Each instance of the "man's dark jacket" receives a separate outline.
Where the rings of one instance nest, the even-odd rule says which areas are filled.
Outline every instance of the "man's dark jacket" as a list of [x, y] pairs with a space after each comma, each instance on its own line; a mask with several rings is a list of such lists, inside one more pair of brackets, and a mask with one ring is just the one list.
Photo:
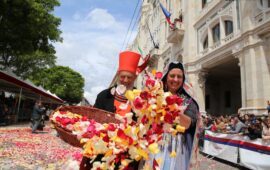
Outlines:
[[42, 114], [44, 110], [41, 108], [36, 104], [35, 104], [33, 109], [32, 116], [33, 119], [37, 120], [41, 119], [42, 115]]
[[111, 87], [111, 88], [103, 90], [103, 91], [99, 93], [95, 102], [94, 107], [100, 109], [108, 111], [114, 113], [116, 109], [114, 105], [114, 97], [111, 93], [111, 89], [114, 87]]

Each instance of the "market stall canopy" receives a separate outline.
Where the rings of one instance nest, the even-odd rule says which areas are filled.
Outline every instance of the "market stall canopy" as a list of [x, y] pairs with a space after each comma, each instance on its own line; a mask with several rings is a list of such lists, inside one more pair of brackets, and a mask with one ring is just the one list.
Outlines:
[[31, 81], [27, 80], [23, 80], [15, 75], [15, 74], [9, 71], [0, 71], [0, 90], [20, 94], [21, 91], [22, 96], [35, 100], [40, 100], [46, 103], [53, 103], [60, 104], [64, 102], [64, 101], [54, 94], [50, 93], [52, 92], [47, 91], [40, 86], [38, 87], [34, 85]]

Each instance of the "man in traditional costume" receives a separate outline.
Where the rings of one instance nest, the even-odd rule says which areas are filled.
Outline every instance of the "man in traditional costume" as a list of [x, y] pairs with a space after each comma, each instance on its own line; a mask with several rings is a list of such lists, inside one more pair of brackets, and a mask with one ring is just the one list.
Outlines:
[[[141, 55], [137, 53], [130, 51], [125, 51], [120, 53], [119, 58], [119, 67], [117, 73], [117, 83], [113, 86], [100, 92], [97, 96], [94, 106], [96, 108], [104, 110], [124, 116], [126, 114], [131, 112], [131, 106], [127, 99], [124, 95], [127, 90], [134, 88], [134, 83], [136, 79], [138, 74], [144, 70], [147, 66], [148, 61], [150, 57], [148, 56], [144, 59], [144, 63], [142, 65], [138, 66]], [[80, 167], [80, 170], [87, 170], [91, 168], [90, 159], [86, 157], [83, 157]], [[138, 169], [138, 162], [133, 162], [128, 165], [133, 169]], [[99, 160], [103, 157], [101, 155], [94, 160]], [[116, 168], [117, 170], [117, 165]]]
[[97, 98], [95, 102], [94, 107], [114, 113], [115, 113], [119, 114], [123, 116], [127, 113], [131, 112], [131, 107], [130, 105], [126, 105], [127, 101], [127, 99], [124, 95], [126, 90], [132, 90], [134, 87], [134, 83], [136, 79], [138, 74], [146, 68], [148, 59], [140, 66], [138, 66], [138, 65], [141, 55], [137, 53], [129, 51], [126, 51], [119, 54], [119, 66], [117, 74], [117, 84], [114, 86], [104, 90], [98, 94]]

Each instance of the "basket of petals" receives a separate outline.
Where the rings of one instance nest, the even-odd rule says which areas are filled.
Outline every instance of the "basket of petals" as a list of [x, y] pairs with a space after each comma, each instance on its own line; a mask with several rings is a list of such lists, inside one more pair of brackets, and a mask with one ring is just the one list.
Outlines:
[[93, 107], [79, 106], [62, 106], [58, 108], [51, 114], [50, 119], [55, 128], [58, 133], [59, 137], [65, 141], [73, 146], [80, 147], [84, 146], [84, 142], [79, 141], [82, 139], [89, 128], [90, 122], [93, 121], [103, 124], [104, 123], [113, 123], [118, 124], [119, 120], [114, 117], [114, 113], [109, 112], [99, 109]]

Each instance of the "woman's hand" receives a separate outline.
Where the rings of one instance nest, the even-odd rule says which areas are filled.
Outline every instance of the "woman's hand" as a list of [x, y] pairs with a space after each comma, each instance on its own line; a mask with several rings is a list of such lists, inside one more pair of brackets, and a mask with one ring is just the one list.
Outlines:
[[181, 114], [179, 115], [180, 119], [180, 125], [184, 127], [186, 128], [184, 129], [188, 129], [190, 127], [191, 123], [191, 118], [188, 116], [184, 114]]

